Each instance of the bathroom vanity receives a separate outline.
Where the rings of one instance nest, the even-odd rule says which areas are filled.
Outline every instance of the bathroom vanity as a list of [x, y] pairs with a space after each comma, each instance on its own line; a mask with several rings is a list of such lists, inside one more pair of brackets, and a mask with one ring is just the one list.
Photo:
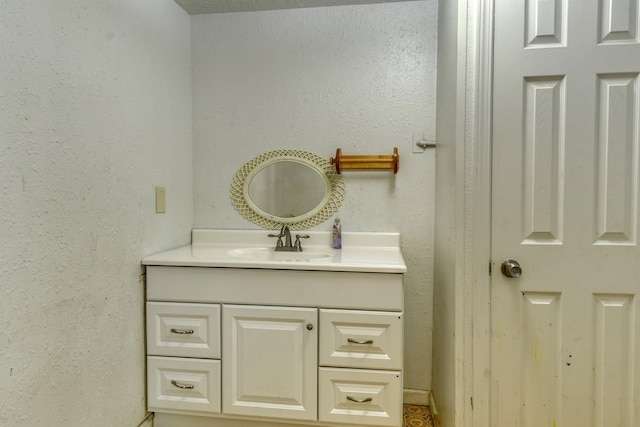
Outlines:
[[161, 427], [231, 426], [236, 427], [286, 425], [311, 426], [402, 426], [403, 321], [403, 274], [406, 270], [397, 233], [344, 233], [342, 251], [329, 250], [329, 232], [308, 232], [302, 252], [286, 253], [273, 251], [274, 241], [262, 230], [193, 230], [191, 245], [144, 258], [147, 279], [146, 300], [148, 410], [156, 413], [155, 425]]

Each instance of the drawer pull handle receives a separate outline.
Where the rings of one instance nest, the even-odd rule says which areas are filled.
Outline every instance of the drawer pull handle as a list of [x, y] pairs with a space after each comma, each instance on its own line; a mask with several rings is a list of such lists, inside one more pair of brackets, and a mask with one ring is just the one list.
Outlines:
[[172, 380], [171, 383], [174, 386], [181, 389], [194, 389], [194, 385], [188, 384], [181, 384], [177, 382], [174, 380]]
[[372, 344], [375, 342], [371, 339], [365, 340], [357, 340], [352, 338], [348, 338], [347, 340], [349, 343], [358, 344]]
[[364, 403], [371, 402], [372, 400], [371, 396], [363, 399], [357, 399], [353, 397], [348, 395], [346, 398], [347, 400], [358, 403]]
[[175, 334], [185, 335], [189, 335], [194, 333], [194, 330], [188, 329], [189, 330], [183, 329], [179, 329], [171, 328], [170, 331]]

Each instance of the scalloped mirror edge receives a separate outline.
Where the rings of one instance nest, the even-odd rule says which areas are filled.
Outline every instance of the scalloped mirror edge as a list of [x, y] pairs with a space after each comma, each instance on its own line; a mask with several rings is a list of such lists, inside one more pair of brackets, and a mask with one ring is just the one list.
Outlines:
[[[230, 188], [230, 197], [234, 207], [242, 217], [266, 229], [277, 229], [283, 224], [287, 224], [292, 230], [301, 230], [313, 227], [324, 222], [337, 212], [343, 202], [346, 193], [344, 179], [326, 159], [311, 152], [300, 150], [285, 149], [271, 151], [261, 154], [243, 165], [234, 175]], [[293, 218], [285, 218], [272, 215], [256, 207], [249, 197], [248, 188], [251, 178], [264, 168], [277, 162], [287, 160], [298, 162], [313, 168], [326, 179], [328, 186], [328, 192], [318, 206], [309, 212]]]

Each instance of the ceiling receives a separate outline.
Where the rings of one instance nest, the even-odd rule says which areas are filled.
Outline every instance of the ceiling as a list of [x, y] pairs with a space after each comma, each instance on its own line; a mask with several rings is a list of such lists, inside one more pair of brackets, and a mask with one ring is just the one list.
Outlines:
[[338, 6], [342, 5], [365, 4], [381, 3], [403, 1], [407, 0], [175, 0], [183, 9], [191, 15], [200, 14], [250, 11], [255, 11], [312, 7]]

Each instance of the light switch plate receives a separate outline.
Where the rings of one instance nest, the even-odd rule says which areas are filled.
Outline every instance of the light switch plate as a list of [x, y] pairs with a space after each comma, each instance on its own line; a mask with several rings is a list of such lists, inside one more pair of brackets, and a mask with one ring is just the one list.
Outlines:
[[165, 187], [157, 186], [156, 189], [156, 213], [165, 213], [166, 211], [166, 192]]

